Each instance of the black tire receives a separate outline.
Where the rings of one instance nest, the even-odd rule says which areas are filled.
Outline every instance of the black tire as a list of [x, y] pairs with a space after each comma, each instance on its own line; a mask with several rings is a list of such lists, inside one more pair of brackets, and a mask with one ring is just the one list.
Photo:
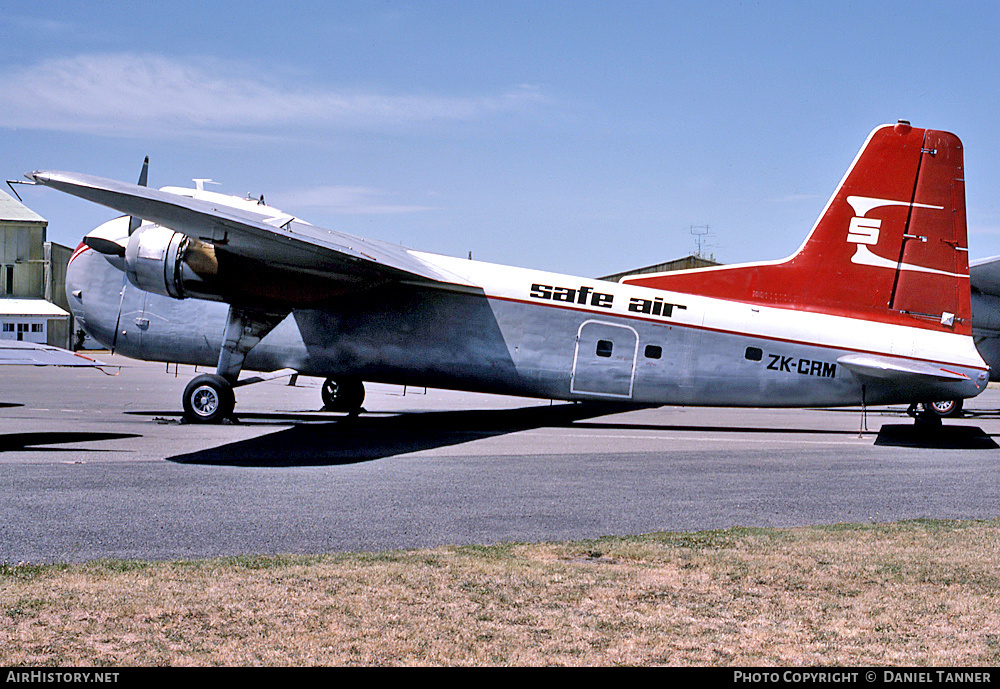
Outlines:
[[321, 394], [325, 410], [330, 411], [356, 413], [360, 411], [365, 398], [365, 389], [362, 381], [350, 378], [342, 379], [327, 378], [321, 388]]
[[232, 415], [235, 405], [235, 396], [231, 385], [224, 377], [214, 374], [202, 374], [191, 380], [185, 388], [182, 399], [185, 419], [190, 422], [208, 424], [219, 423]]
[[925, 413], [937, 416], [941, 418], [948, 418], [957, 417], [961, 415], [963, 407], [963, 400], [959, 399], [957, 400], [947, 400], [930, 403], [923, 403], [922, 408]]

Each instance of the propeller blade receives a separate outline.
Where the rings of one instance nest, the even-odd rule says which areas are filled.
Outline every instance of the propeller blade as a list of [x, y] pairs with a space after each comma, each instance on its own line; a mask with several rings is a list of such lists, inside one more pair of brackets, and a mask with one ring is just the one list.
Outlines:
[[84, 244], [98, 252], [105, 255], [110, 255], [125, 256], [126, 247], [112, 240], [94, 236], [86, 236], [83, 240]]

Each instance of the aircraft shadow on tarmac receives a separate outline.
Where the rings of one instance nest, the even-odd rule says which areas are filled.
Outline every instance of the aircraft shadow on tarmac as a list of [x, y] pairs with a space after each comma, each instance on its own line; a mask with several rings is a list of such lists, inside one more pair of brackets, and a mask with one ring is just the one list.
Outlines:
[[[415, 412], [390, 415], [366, 415], [318, 421], [315, 415], [297, 414], [248, 414], [240, 417], [242, 423], [293, 423], [292, 427], [259, 437], [165, 458], [176, 463], [252, 467], [279, 467], [340, 465], [358, 463], [424, 450], [433, 449], [538, 428], [570, 427], [583, 429], [729, 433], [845, 435], [858, 436], [858, 431], [795, 427], [784, 428], [678, 425], [606, 420], [595, 423], [594, 418], [637, 409], [637, 407], [598, 403], [526, 407], [506, 410]], [[948, 447], [957, 447], [950, 440]]]
[[[299, 415], [297, 424], [294, 415], [276, 415], [285, 421], [295, 423], [292, 427], [265, 436], [166, 458], [177, 463], [257, 467], [310, 466], [352, 464], [403, 454], [459, 444], [483, 438], [498, 436], [536, 428], [568, 426], [581, 419], [597, 417], [638, 408], [611, 404], [590, 403], [524, 407], [515, 409], [432, 412], [414, 412], [385, 416], [340, 417], [330, 421], [316, 422], [314, 416]], [[271, 421], [274, 415], [241, 415], [243, 421]]]
[[106, 440], [112, 440], [139, 437], [139, 434], [127, 433], [87, 432], [30, 432], [28, 433], [18, 433], [0, 434], [0, 452], [34, 450], [50, 452], [55, 451], [67, 451], [80, 452], [82, 448], [54, 448], [49, 446], [75, 443]]

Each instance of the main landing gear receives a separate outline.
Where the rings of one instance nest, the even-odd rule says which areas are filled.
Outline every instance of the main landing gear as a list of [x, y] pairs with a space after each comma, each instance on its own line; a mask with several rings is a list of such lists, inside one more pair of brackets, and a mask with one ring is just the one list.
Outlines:
[[[217, 374], [202, 374], [191, 380], [185, 388], [182, 398], [185, 419], [191, 423], [214, 424], [221, 423], [232, 416], [235, 406], [235, 398], [234, 387], [250, 384], [283, 376], [294, 375], [295, 371], [287, 368], [272, 374], [266, 374], [239, 381], [235, 386], [224, 377]], [[365, 396], [364, 382], [354, 378], [335, 379], [327, 378], [320, 389], [325, 411], [343, 412], [353, 416], [360, 413]]]
[[185, 418], [189, 421], [197, 423], [220, 423], [232, 415], [235, 405], [235, 396], [232, 385], [223, 376], [216, 374], [202, 374], [191, 380], [184, 390], [182, 400]]
[[327, 378], [322, 385], [321, 393], [325, 411], [347, 412], [353, 415], [360, 413], [365, 396], [365, 389], [362, 381], [351, 378], [338, 379], [332, 378]]
[[[220, 423], [232, 416], [235, 406], [234, 388], [286, 376], [298, 375], [294, 369], [284, 369], [239, 380], [246, 356], [266, 335], [283, 321], [288, 314], [254, 310], [230, 306], [216, 373], [200, 375], [191, 380], [185, 388], [182, 398], [184, 417], [188, 422], [205, 424]], [[329, 378], [324, 382], [321, 392], [325, 409], [353, 414], [359, 413], [366, 394], [361, 380], [348, 378]]]

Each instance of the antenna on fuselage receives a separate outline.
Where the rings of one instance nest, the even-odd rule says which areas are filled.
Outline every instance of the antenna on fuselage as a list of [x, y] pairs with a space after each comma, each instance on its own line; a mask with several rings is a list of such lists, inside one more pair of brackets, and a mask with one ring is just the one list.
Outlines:
[[197, 191], [204, 191], [204, 184], [208, 183], [217, 185], [221, 183], [214, 182], [211, 178], [195, 178], [191, 180], [195, 183]]
[[[146, 156], [137, 182], [138, 186], [147, 187], [149, 156]], [[143, 220], [133, 215], [130, 220], [128, 233], [130, 237], [140, 225]]]

